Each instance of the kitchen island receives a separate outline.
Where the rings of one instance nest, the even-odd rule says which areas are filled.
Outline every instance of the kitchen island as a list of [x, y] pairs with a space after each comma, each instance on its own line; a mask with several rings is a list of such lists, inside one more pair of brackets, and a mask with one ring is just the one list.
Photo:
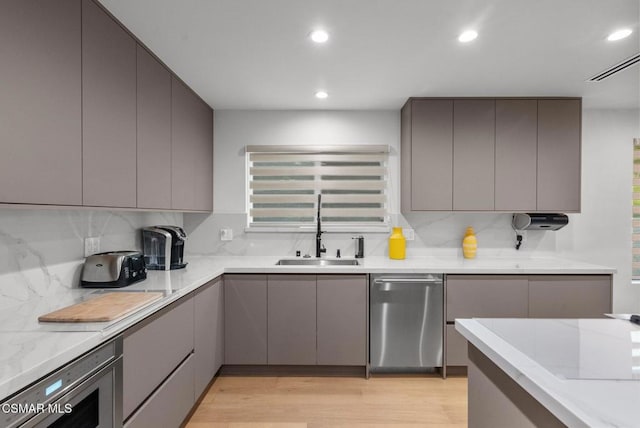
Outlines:
[[640, 423], [640, 327], [624, 320], [614, 319], [457, 319], [456, 328], [469, 342], [469, 427], [522, 426], [542, 426], [637, 427]]

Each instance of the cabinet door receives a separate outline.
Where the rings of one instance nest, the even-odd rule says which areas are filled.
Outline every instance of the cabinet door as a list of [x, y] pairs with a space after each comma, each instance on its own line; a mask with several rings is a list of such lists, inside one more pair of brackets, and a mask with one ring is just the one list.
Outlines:
[[195, 394], [199, 397], [213, 378], [221, 364], [220, 356], [224, 346], [219, 346], [222, 338], [220, 330], [223, 326], [222, 296], [222, 279], [218, 278], [199, 290], [194, 299], [195, 312], [194, 317], [194, 350], [195, 380]]
[[367, 332], [366, 328], [367, 314], [367, 286], [366, 275], [318, 275], [317, 280], [317, 365], [366, 365]]
[[0, 64], [0, 189], [0, 202], [9, 203], [74, 205], [82, 205], [81, 112], [81, 13], [79, 0], [42, 1], [38, 0], [7, 0], [0, 7], [0, 50], [2, 57]]
[[212, 135], [213, 125], [212, 110], [205, 104], [188, 88], [173, 76], [172, 81], [172, 176], [171, 180], [172, 208], [188, 210], [213, 210], [213, 139]]
[[564, 212], [580, 212], [581, 150], [581, 99], [558, 99], [556, 100], [538, 100], [538, 144], [537, 211]]
[[82, 0], [82, 110], [83, 204], [89, 206], [136, 207], [136, 42], [124, 29], [91, 0]]
[[458, 318], [467, 318], [476, 317], [495, 318], [499, 317], [508, 318], [528, 317], [528, 277], [524, 275], [517, 276], [497, 275], [447, 275], [446, 283], [447, 291], [446, 303], [447, 321], [451, 322]]
[[603, 318], [605, 313], [610, 313], [612, 308], [611, 295], [611, 277], [607, 275], [589, 275], [585, 276], [566, 275], [562, 276], [531, 276], [529, 283], [529, 316], [533, 318]]
[[267, 275], [248, 275], [232, 274], [225, 276], [225, 283], [224, 299], [225, 303], [224, 320], [225, 364], [267, 364]]
[[452, 203], [453, 185], [452, 179], [453, 157], [453, 100], [414, 100], [411, 107], [411, 210], [433, 210], [450, 211], [453, 207]]
[[[178, 366], [194, 350], [194, 308], [193, 299], [189, 299], [165, 309], [159, 317], [144, 321], [131, 329], [125, 332], [123, 343], [123, 414], [126, 419]], [[193, 392], [193, 377], [191, 387]]]
[[454, 324], [448, 324], [446, 327], [446, 336], [447, 340], [446, 349], [446, 366], [464, 366], [468, 365], [468, 344], [466, 338], [456, 331]]
[[494, 190], [495, 170], [494, 166], [495, 138], [495, 100], [454, 100], [453, 139], [453, 210], [472, 211], [487, 211], [494, 210]]
[[137, 45], [137, 208], [171, 209], [171, 75], [143, 46]]
[[268, 275], [268, 364], [293, 365], [316, 365], [316, 275]]
[[166, 380], [132, 416], [125, 422], [124, 427], [129, 428], [170, 427], [180, 427], [195, 403], [194, 386], [195, 360], [191, 354]]
[[213, 329], [214, 343], [213, 375], [215, 375], [224, 363], [225, 349], [225, 340], [224, 319], [225, 315], [224, 300], [224, 283], [222, 278], [221, 278], [215, 282], [213, 286], [214, 297], [213, 299], [215, 316]]
[[495, 168], [495, 211], [536, 211], [537, 146], [537, 100], [515, 100], [497, 99], [496, 104]]

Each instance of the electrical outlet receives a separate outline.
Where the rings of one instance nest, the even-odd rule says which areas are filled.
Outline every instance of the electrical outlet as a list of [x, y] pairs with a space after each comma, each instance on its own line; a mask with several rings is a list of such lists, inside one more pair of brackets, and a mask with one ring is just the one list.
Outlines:
[[84, 256], [87, 257], [89, 256], [100, 252], [100, 237], [87, 237], [84, 241]]
[[414, 229], [408, 228], [403, 230], [403, 233], [407, 241], [413, 241], [415, 238], [415, 234]]
[[224, 229], [220, 229], [220, 239], [223, 241], [232, 241], [233, 239], [233, 229], [229, 228], [222, 228]]

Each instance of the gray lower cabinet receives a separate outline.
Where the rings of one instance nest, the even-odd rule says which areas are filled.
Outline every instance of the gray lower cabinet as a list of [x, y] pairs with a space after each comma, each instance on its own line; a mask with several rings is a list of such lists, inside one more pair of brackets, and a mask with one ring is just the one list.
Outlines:
[[268, 354], [267, 363], [271, 365], [316, 365], [316, 275], [269, 275], [267, 280], [268, 348]]
[[529, 317], [534, 318], [603, 318], [605, 313], [612, 311], [611, 276], [607, 275], [563, 275], [561, 276], [531, 276], [529, 280]]
[[451, 366], [467, 366], [467, 341], [455, 330], [454, 323], [456, 318], [591, 318], [598, 318], [611, 311], [612, 300], [611, 295], [612, 286], [611, 275], [447, 275], [446, 284], [447, 291], [446, 306], [446, 365]]
[[458, 318], [485, 317], [527, 318], [528, 314], [528, 277], [524, 275], [447, 275], [446, 284], [447, 289], [446, 298], [446, 318], [449, 323]]
[[181, 426], [184, 420], [191, 410], [195, 402], [193, 383], [195, 368], [195, 358], [192, 353], [166, 380], [130, 418], [124, 424], [125, 428], [175, 427]]
[[367, 282], [366, 275], [317, 275], [317, 365], [366, 366], [367, 354]]
[[82, 169], [83, 205], [111, 207], [136, 207], [136, 176], [136, 42], [126, 31], [92, 0], [83, 0], [82, 6]]
[[[187, 357], [193, 353], [194, 345], [194, 302], [191, 297], [171, 305], [150, 318], [136, 325], [124, 333], [123, 348], [123, 415], [125, 420], [144, 402], [157, 387], [163, 384], [167, 378]], [[194, 385], [192, 375], [190, 379], [190, 391], [193, 398]]]
[[0, 171], [0, 202], [7, 203], [73, 205], [82, 205], [81, 40], [80, 0], [43, 1], [39, 0], [13, 0], [2, 2], [0, 8], [0, 50], [2, 57], [0, 64]]
[[262, 275], [225, 274], [224, 279], [224, 364], [231, 365], [311, 365], [365, 366], [367, 358], [367, 275], [300, 275], [296, 274]]
[[194, 297], [194, 355], [195, 377], [195, 394], [198, 398], [204, 391], [223, 363], [224, 355], [224, 310], [223, 281], [221, 277], [198, 289]]
[[258, 365], [267, 364], [267, 275], [226, 274], [224, 278], [224, 345], [224, 363], [231, 365]]
[[171, 209], [171, 73], [145, 49], [137, 44], [137, 208]]

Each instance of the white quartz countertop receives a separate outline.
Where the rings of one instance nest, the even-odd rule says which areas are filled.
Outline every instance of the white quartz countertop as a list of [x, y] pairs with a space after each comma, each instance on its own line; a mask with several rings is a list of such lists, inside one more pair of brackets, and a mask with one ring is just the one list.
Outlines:
[[[32, 297], [25, 301], [18, 302], [0, 313], [0, 332], [4, 343], [24, 344], [0, 352], [0, 400], [44, 376], [56, 368], [88, 351], [102, 342], [119, 334], [136, 323], [224, 273], [341, 273], [346, 274], [365, 273], [433, 273], [456, 274], [611, 274], [616, 272], [612, 268], [556, 258], [492, 258], [467, 260], [457, 257], [416, 257], [403, 260], [391, 260], [385, 257], [369, 257], [359, 260], [359, 266], [282, 266], [275, 263], [283, 257], [273, 256], [239, 256], [235, 257], [192, 257], [185, 269], [167, 272], [161, 271], [149, 271], [147, 279], [126, 288], [103, 290], [71, 288], [53, 295]], [[122, 291], [165, 291], [165, 297], [121, 319], [106, 323], [38, 323], [37, 316], [95, 297], [103, 292]]]
[[640, 423], [640, 327], [625, 320], [608, 319], [457, 319], [456, 329], [533, 397], [565, 424], [569, 426], [610, 427], [637, 427]]

